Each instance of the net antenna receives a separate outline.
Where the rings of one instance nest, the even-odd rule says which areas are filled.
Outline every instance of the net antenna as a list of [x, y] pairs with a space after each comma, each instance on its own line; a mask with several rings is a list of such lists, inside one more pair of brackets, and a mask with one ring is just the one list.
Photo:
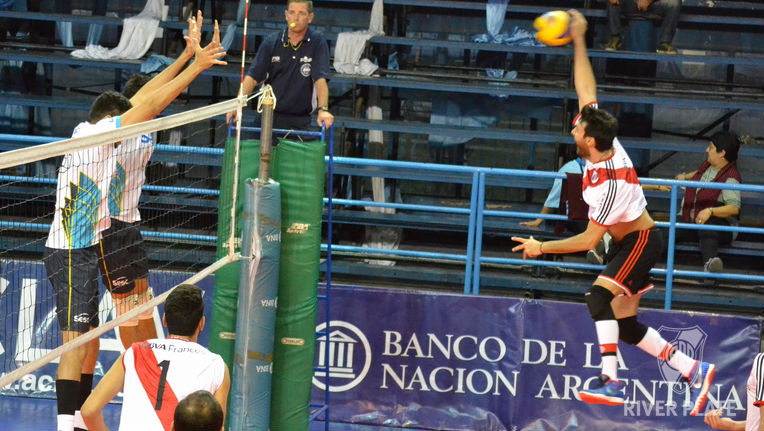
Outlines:
[[228, 251], [229, 259], [232, 259], [235, 248], [235, 229], [238, 186], [241, 125], [243, 112], [243, 106], [248, 102], [243, 87], [245, 72], [246, 47], [247, 37], [249, 0], [246, 0], [244, 8], [243, 36], [241, 58], [240, 86], [238, 96], [238, 103], [236, 109], [236, 141], [235, 150], [233, 183], [232, 194], [232, 204], [230, 214], [230, 229], [228, 241]]

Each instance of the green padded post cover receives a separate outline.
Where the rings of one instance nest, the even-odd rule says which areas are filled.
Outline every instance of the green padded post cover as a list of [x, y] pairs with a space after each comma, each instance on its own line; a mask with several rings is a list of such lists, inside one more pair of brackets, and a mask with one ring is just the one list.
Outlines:
[[314, 359], [317, 292], [320, 258], [321, 229], [325, 167], [325, 144], [321, 142], [296, 142], [281, 140], [279, 146], [274, 149], [272, 165], [272, 177], [281, 184], [282, 196], [282, 236], [278, 302], [274, 351], [274, 363], [272, 380], [271, 431], [296, 431], [308, 429], [309, 411]]

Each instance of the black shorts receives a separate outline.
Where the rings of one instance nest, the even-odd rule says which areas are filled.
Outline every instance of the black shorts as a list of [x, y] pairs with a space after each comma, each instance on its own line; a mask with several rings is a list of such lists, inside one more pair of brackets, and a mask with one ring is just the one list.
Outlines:
[[656, 228], [633, 232], [627, 235], [618, 243], [613, 243], [612, 247], [608, 254], [608, 262], [606, 267], [599, 277], [614, 283], [623, 289], [625, 295], [640, 294], [652, 288], [653, 284], [650, 281], [649, 271], [653, 268], [655, 264], [662, 256], [665, 246], [662, 232]]
[[111, 218], [111, 227], [102, 233], [102, 239], [98, 247], [99, 267], [104, 285], [113, 293], [127, 293], [134, 289], [136, 280], [148, 277], [148, 261], [146, 252], [143, 245], [143, 240], [137, 223], [127, 223]]
[[43, 259], [48, 278], [52, 285], [56, 295], [57, 317], [61, 330], [66, 331], [87, 332], [91, 327], [96, 327], [99, 323], [98, 314], [99, 298], [98, 275], [98, 258], [95, 245], [84, 249], [52, 249], [46, 247]]

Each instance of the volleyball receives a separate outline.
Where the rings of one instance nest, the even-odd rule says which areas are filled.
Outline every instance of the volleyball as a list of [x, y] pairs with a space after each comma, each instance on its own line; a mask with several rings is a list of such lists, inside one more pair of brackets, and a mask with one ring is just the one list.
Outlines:
[[568, 29], [570, 19], [570, 15], [564, 11], [558, 10], [545, 13], [534, 20], [534, 27], [537, 31], [535, 36], [538, 41], [550, 46], [561, 46], [569, 43], [571, 40]]

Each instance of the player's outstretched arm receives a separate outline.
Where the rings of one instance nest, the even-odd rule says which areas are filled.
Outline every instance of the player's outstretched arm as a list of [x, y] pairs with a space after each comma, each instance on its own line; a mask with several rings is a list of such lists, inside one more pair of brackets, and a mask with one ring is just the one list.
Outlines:
[[152, 96], [143, 103], [130, 109], [121, 116], [121, 125], [125, 126], [142, 122], [153, 118], [161, 113], [195, 78], [203, 71], [215, 65], [224, 65], [228, 63], [220, 59], [226, 55], [219, 43], [213, 42], [201, 49], [198, 40], [187, 38], [193, 44], [195, 51], [195, 61], [176, 77], [159, 88]]
[[539, 241], [533, 238], [511, 237], [512, 241], [518, 242], [521, 244], [511, 248], [513, 252], [523, 251], [523, 259], [536, 257], [544, 253], [551, 254], [562, 254], [571, 253], [593, 249], [599, 242], [607, 231], [607, 227], [596, 224], [590, 220], [585, 231], [574, 236], [560, 240], [546, 241]]
[[573, 42], [574, 52], [574, 83], [579, 102], [579, 110], [588, 104], [596, 101], [596, 82], [587, 51], [585, 36], [587, 29], [587, 22], [584, 16], [580, 12], [570, 9], [571, 20], [569, 30]]
[[109, 370], [99, 382], [97, 386], [89, 396], [81, 408], [81, 413], [84, 420], [90, 431], [109, 431], [103, 418], [102, 411], [105, 405], [109, 402], [123, 389], [125, 373], [123, 366], [123, 355], [117, 359]]
[[220, 403], [222, 410], [224, 418], [223, 422], [225, 423], [225, 418], [227, 406], [226, 405], [229, 392], [230, 388], [230, 376], [227, 365], [225, 367], [225, 372], [223, 381], [221, 385], [213, 395], [216, 400]]

